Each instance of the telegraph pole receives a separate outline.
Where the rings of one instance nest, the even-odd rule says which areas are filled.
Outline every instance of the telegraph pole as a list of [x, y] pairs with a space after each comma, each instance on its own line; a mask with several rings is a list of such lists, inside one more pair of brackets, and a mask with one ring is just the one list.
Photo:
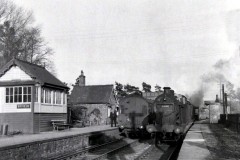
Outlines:
[[224, 94], [225, 96], [224, 91], [224, 84], [222, 84], [222, 98], [223, 102], [222, 100], [223, 108], [223, 114], [226, 114], [225, 109], [225, 101]]
[[228, 107], [227, 96], [228, 96], [226, 92], [225, 95], [225, 100], [226, 112], [226, 119], [228, 119], [228, 112], [227, 107], [228, 109], [227, 105]]
[[222, 95], [221, 97], [222, 93], [222, 88], [221, 87], [222, 83], [220, 79], [219, 85], [218, 83], [220, 89], [219, 100], [220, 104], [221, 103], [221, 99]]

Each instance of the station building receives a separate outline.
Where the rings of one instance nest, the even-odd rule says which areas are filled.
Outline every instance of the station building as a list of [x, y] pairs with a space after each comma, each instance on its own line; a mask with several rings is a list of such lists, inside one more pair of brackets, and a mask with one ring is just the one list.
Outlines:
[[9, 131], [21, 131], [25, 133], [38, 133], [44, 131], [48, 131], [53, 129], [51, 122], [51, 120], [61, 119], [62, 120], [67, 120], [67, 95], [68, 87], [59, 80], [49, 72], [43, 67], [20, 60], [16, 59], [13, 59], [5, 65], [0, 71], [0, 124], [8, 123]]

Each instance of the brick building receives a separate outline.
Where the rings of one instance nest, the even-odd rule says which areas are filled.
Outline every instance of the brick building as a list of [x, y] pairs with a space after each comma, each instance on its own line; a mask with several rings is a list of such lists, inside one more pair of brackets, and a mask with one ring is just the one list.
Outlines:
[[5, 65], [0, 71], [0, 124], [7, 123], [10, 131], [14, 131], [19, 130], [26, 133], [36, 133], [44, 131], [52, 130], [51, 120], [56, 119], [67, 119], [67, 93], [68, 87], [50, 73], [43, 67], [23, 61], [17, 59], [13, 59]]
[[106, 124], [108, 121], [108, 116], [109, 118], [111, 108], [117, 108], [118, 106], [118, 101], [115, 95], [114, 89], [114, 85], [85, 85], [85, 77], [83, 73], [83, 72], [80, 73], [82, 74], [78, 77], [77, 82], [73, 89], [69, 99], [69, 106], [86, 108], [87, 109], [87, 113], [86, 114], [89, 118], [91, 126], [92, 125], [99, 125]]

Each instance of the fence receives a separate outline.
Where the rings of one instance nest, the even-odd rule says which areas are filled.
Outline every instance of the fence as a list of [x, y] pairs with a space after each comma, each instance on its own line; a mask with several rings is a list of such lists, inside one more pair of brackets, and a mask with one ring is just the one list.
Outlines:
[[240, 114], [231, 114], [225, 115], [227, 114], [221, 114], [220, 117], [220, 123], [223, 124], [228, 128], [235, 131], [240, 132]]

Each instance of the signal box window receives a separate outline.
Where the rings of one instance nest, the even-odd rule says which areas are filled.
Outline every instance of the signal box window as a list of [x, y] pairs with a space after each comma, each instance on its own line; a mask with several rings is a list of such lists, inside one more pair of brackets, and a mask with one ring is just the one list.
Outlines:
[[27, 102], [31, 102], [31, 88], [30, 86], [26, 86], [24, 87], [7, 87], [6, 90], [6, 103], [18, 103]]

